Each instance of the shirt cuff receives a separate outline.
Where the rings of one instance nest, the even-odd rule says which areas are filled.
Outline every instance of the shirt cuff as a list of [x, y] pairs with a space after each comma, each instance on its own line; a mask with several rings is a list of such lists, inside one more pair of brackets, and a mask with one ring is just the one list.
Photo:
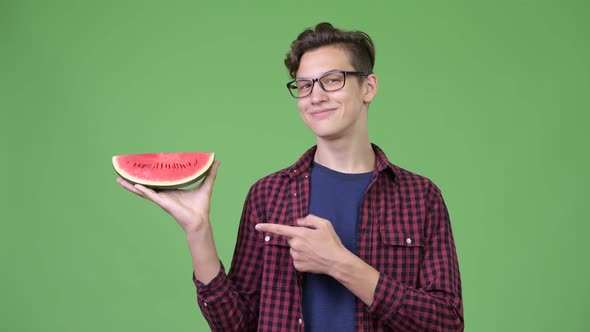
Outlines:
[[381, 273], [376, 288], [373, 303], [368, 308], [369, 313], [383, 320], [388, 320], [399, 311], [402, 305], [402, 301], [406, 294], [405, 287], [400, 283]]
[[201, 281], [197, 280], [193, 271], [192, 279], [197, 291], [198, 296], [200, 300], [205, 303], [213, 303], [221, 297], [228, 291], [230, 287], [230, 283], [227, 281], [227, 276], [222, 262], [220, 269], [217, 275], [207, 284], [202, 283]]

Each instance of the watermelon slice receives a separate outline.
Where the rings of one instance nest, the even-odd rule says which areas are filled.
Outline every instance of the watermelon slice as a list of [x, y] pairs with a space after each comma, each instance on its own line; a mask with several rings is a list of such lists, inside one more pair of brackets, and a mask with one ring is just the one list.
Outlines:
[[113, 156], [112, 163], [116, 172], [124, 179], [132, 183], [141, 184], [147, 187], [158, 189], [175, 189], [187, 186], [199, 180], [205, 175], [212, 165], [214, 160], [214, 153], [208, 152], [179, 152], [177, 153], [164, 153], [132, 154]]

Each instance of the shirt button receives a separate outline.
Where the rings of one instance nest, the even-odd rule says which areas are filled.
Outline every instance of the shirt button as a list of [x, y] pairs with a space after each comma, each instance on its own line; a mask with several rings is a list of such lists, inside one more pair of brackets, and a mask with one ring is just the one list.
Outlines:
[[270, 241], [270, 236], [267, 235], [265, 238], [266, 243], [267, 242]]
[[293, 196], [297, 196], [297, 193], [293, 193]]
[[206, 308], [208, 306], [207, 302], [203, 302], [203, 304]]
[[411, 244], [412, 243], [412, 239], [411, 238], [407, 238], [406, 241], [407, 244]]
[[299, 324], [302, 324], [303, 322], [302, 318], [299, 318], [298, 321]]

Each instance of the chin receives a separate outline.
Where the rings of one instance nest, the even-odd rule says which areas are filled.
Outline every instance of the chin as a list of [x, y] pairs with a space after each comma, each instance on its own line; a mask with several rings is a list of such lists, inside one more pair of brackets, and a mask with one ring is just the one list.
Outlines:
[[334, 128], [310, 128], [310, 129], [317, 138], [320, 138], [326, 140], [333, 140], [343, 136], [341, 131], [333, 129]]

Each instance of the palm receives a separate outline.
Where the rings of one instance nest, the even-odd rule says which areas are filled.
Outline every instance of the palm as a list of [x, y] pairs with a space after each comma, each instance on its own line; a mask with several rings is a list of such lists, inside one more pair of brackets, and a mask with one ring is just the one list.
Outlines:
[[177, 220], [183, 229], [192, 225], [195, 219], [200, 216], [208, 216], [210, 209], [210, 199], [211, 191], [201, 183], [197, 187], [186, 190], [178, 190], [166, 191], [158, 193], [162, 200], [160, 206]]
[[157, 192], [151, 189], [138, 185], [134, 186], [122, 179], [118, 179], [119, 183], [128, 190], [142, 197], [154, 202], [171, 215], [184, 230], [187, 231], [197, 228], [202, 222], [208, 218], [210, 209], [210, 200], [219, 162], [216, 161], [206, 178], [199, 184], [193, 188], [184, 190], [169, 190]]

